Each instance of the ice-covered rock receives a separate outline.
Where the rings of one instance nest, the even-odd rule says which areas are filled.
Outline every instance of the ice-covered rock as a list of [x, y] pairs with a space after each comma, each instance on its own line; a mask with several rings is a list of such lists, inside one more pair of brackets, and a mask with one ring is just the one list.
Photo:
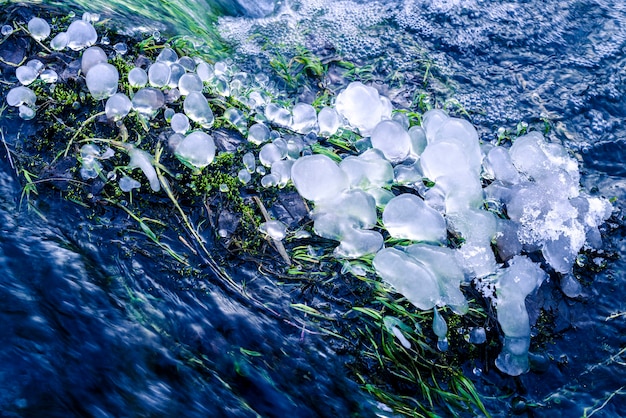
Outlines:
[[391, 109], [388, 102], [382, 100], [377, 90], [372, 87], [367, 86], [360, 82], [352, 82], [342, 91], [337, 96], [335, 105], [337, 112], [345, 118], [351, 126], [356, 127], [363, 136], [369, 136], [372, 131], [382, 119], [387, 119], [391, 117]]
[[202, 168], [210, 164], [215, 157], [216, 149], [214, 141], [212, 137], [203, 131], [194, 131], [185, 137], [175, 150], [175, 154], [179, 159], [197, 168]]
[[94, 99], [99, 100], [105, 99], [116, 93], [118, 88], [119, 76], [118, 70], [112, 65], [107, 63], [100, 63], [91, 67], [86, 77], [86, 83], [89, 90]]

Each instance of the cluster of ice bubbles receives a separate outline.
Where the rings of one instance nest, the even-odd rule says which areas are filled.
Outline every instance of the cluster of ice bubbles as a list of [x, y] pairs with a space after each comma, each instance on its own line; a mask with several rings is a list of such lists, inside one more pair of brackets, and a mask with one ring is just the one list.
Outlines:
[[[215, 119], [204, 91], [208, 88], [215, 95], [234, 97], [249, 113], [249, 118], [235, 106], [224, 111], [223, 118], [242, 133], [258, 152], [244, 153], [238, 178], [245, 184], [258, 174], [263, 187], [284, 187], [291, 182], [302, 197], [312, 202], [313, 231], [318, 235], [338, 242], [334, 256], [349, 260], [372, 255], [375, 272], [419, 309], [434, 311], [433, 329], [443, 350], [447, 345], [447, 326], [436, 308], [446, 306], [461, 315], [468, 311], [468, 304], [461, 287], [473, 282], [496, 306], [498, 320], [504, 333], [503, 349], [496, 362], [501, 371], [516, 376], [529, 370], [530, 325], [524, 301], [547, 278], [547, 274], [528, 254], [541, 254], [546, 264], [562, 277], [562, 290], [569, 296], [577, 296], [581, 290], [571, 271], [577, 254], [585, 246], [600, 246], [599, 226], [611, 215], [612, 207], [609, 201], [580, 192], [578, 165], [561, 145], [549, 142], [535, 131], [516, 139], [510, 149], [481, 142], [474, 127], [468, 121], [448, 116], [442, 109], [425, 112], [421, 126], [410, 126], [409, 119], [373, 88], [354, 81], [337, 95], [334, 106], [323, 107], [319, 112], [307, 102], [284, 107], [272, 101], [264, 88], [268, 78], [237, 72], [224, 63], [209, 64], [201, 60], [178, 56], [174, 50], [165, 47], [148, 69], [137, 67], [128, 72], [128, 83], [137, 90], [131, 98], [118, 92], [119, 74], [102, 49], [81, 38], [85, 48], [81, 58], [81, 69], [92, 97], [106, 101], [105, 112], [110, 121], [122, 121], [132, 110], [149, 119], [161, 111], [170, 124], [169, 145], [176, 157], [197, 171], [212, 163], [217, 149], [209, 131]], [[356, 145], [363, 152], [334, 159], [322, 154], [313, 154], [311, 145], [342, 130], [352, 130], [363, 137]], [[101, 161], [114, 155], [112, 150], [86, 143], [80, 150], [84, 180], [103, 174]], [[161, 189], [151, 154], [128, 143], [129, 168], [140, 168], [154, 191]], [[24, 85], [11, 90], [6, 98], [9, 105], [35, 108], [36, 95]], [[291, 232], [278, 220], [261, 224], [261, 231], [278, 241]], [[28, 27], [39, 42], [50, 34], [38, 20]], [[126, 192], [141, 186], [138, 180], [124, 175], [117, 184]], [[181, 114], [165, 106], [183, 99]], [[390, 188], [396, 184], [411, 192], [396, 194]], [[449, 236], [461, 237], [459, 245], [451, 246]]]

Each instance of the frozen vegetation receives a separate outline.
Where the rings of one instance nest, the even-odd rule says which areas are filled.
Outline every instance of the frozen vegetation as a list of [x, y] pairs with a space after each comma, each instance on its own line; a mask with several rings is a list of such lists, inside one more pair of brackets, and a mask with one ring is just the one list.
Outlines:
[[[249, 115], [233, 106], [223, 111], [223, 118], [241, 133], [254, 150], [244, 154], [240, 162], [239, 180], [244, 184], [259, 176], [262, 187], [285, 187], [291, 183], [303, 199], [310, 200], [314, 234], [338, 242], [333, 255], [345, 259], [373, 258], [375, 272], [419, 309], [434, 310], [433, 328], [442, 350], [446, 348], [447, 324], [436, 308], [448, 307], [460, 315], [469, 310], [463, 287], [476, 286], [495, 306], [505, 345], [495, 364], [504, 372], [515, 376], [527, 371], [530, 325], [524, 299], [541, 285], [549, 273], [527, 255], [540, 253], [543, 262], [561, 278], [562, 291], [572, 297], [580, 294], [580, 286], [571, 272], [577, 255], [584, 246], [600, 246], [599, 226], [611, 215], [612, 207], [606, 199], [590, 196], [580, 190], [578, 164], [561, 144], [550, 142], [536, 131], [517, 138], [509, 149], [482, 141], [472, 124], [436, 108], [423, 114], [420, 127], [394, 111], [393, 104], [373, 87], [354, 81], [338, 93], [333, 104], [318, 111], [308, 102], [288, 106], [271, 100], [262, 77], [255, 78], [223, 62], [211, 63], [178, 55], [171, 48], [163, 48], [153, 64], [131, 69], [126, 80], [134, 88], [132, 98], [118, 92], [121, 77], [104, 50], [94, 45], [98, 38], [89, 18], [73, 22], [66, 33], [56, 34], [49, 43], [53, 50], [82, 50], [81, 70], [89, 93], [104, 106], [107, 118], [118, 123], [134, 112], [146, 120], [166, 116], [169, 126], [167, 142], [173, 155], [196, 173], [213, 162], [217, 151], [211, 131], [222, 111], [211, 106], [208, 93], [239, 102]], [[34, 117], [37, 106], [35, 93], [28, 87], [46, 68], [32, 60], [15, 71], [20, 85], [11, 89], [5, 99], [25, 120]], [[162, 190], [151, 153], [131, 144], [122, 149], [128, 156], [127, 174], [119, 178], [120, 189], [127, 193], [141, 187], [132, 170], [139, 167], [154, 192]], [[368, 144], [360, 153], [336, 158], [313, 152], [315, 144], [341, 131], [352, 131]], [[105, 176], [101, 163], [111, 152], [92, 143], [80, 147], [81, 175], [84, 180]], [[261, 231], [278, 242], [293, 233], [282, 222], [271, 220], [261, 224]], [[27, 24], [32, 37], [42, 42], [51, 35], [46, 20], [35, 18]], [[176, 102], [182, 113], [164, 107]], [[475, 335], [473, 341], [484, 341], [484, 335]]]

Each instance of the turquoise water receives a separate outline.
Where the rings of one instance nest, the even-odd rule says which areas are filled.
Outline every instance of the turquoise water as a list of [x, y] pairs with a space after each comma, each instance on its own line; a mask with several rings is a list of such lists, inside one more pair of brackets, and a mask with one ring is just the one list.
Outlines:
[[[347, 416], [357, 411], [366, 416], [376, 413], [375, 402], [360, 391], [343, 365], [351, 360], [316, 334], [306, 334], [292, 321], [289, 306], [295, 296], [244, 262], [230, 268], [237, 281], [248, 283], [248, 299], [224, 285], [206, 265], [195, 276], [181, 277], [171, 264], [142, 249], [142, 241], [118, 231], [137, 227], [114, 210], [105, 209], [97, 223], [84, 218], [81, 209], [49, 196], [44, 205], [47, 221], [18, 209], [20, 188], [8, 161], [2, 158], [0, 217], [1, 316], [8, 327], [0, 352], [2, 387], [0, 404], [8, 416], [100, 416], [225, 416]], [[409, 106], [417, 93], [427, 91], [434, 103], [470, 118], [485, 138], [495, 138], [499, 127], [514, 130], [517, 123], [542, 124], [545, 118], [553, 127], [549, 138], [563, 143], [581, 160], [584, 187], [616, 200], [615, 228], [605, 245], [623, 256], [624, 154], [626, 103], [626, 10], [621, 2], [585, 1], [564, 5], [560, 2], [407, 1], [379, 3], [365, 2], [288, 2], [267, 18], [258, 18], [260, 11], [246, 11], [245, 3], [172, 3], [188, 13], [207, 37], [216, 30], [235, 46], [230, 59], [252, 71], [267, 71], [267, 44], [289, 51], [291, 41], [332, 59], [345, 57], [373, 70], [372, 77], [397, 104]], [[515, 379], [501, 375], [488, 364], [469, 364], [465, 372], [476, 384], [493, 416], [507, 416], [515, 396], [537, 406], [524, 416], [581, 416], [603, 406], [594, 416], [620, 416], [626, 404], [624, 355], [625, 339], [624, 265], [622, 256], [590, 280], [580, 301], [556, 298], [548, 287], [528, 304], [554, 303], [558, 335], [538, 353], [546, 366]], [[173, 34], [197, 33], [159, 3], [135, 11], [132, 1], [101, 8], [119, 22]], [[256, 361], [249, 353], [260, 352], [264, 361]], [[224, 16], [217, 22], [205, 16]], [[427, 67], [432, 77], [423, 78]]]

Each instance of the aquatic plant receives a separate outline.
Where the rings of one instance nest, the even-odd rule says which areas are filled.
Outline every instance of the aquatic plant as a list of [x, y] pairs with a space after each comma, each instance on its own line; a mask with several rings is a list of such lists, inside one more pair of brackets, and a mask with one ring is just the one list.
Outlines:
[[[45, 106], [44, 116], [60, 124], [66, 141], [51, 144], [52, 161], [72, 154], [77, 160], [76, 170], [84, 182], [100, 182], [106, 202], [116, 204], [131, 216], [153, 242], [184, 265], [188, 261], [160, 241], [148, 222], [160, 224], [121, 204], [122, 196], [136, 196], [147, 182], [153, 193], [165, 193], [198, 248], [204, 248], [203, 238], [178, 201], [192, 195], [223, 194], [243, 212], [240, 189], [250, 188], [269, 195], [291, 187], [314, 207], [306, 216], [313, 221], [312, 228], [298, 221], [292, 226], [270, 216], [257, 196], [253, 200], [262, 210], [264, 222], [242, 218], [240, 222], [250, 222], [276, 246], [286, 264], [293, 260], [319, 261], [314, 247], [309, 255], [288, 252], [307, 245], [312, 234], [325, 239], [329, 262], [344, 264], [354, 276], [367, 277], [380, 294], [373, 299], [385, 309], [359, 307], [353, 310], [373, 318], [384, 332], [374, 337], [370, 327], [362, 332], [373, 348], [381, 337], [385, 359], [378, 357], [382, 366], [400, 367], [405, 379], [421, 385], [424, 398], [436, 392], [443, 402], [468, 402], [486, 413], [468, 381], [451, 366], [442, 366], [457, 384], [455, 396], [439, 388], [435, 376], [430, 387], [419, 375], [425, 369], [438, 367], [435, 362], [398, 366], [419, 346], [418, 361], [434, 355], [419, 324], [431, 321], [435, 349], [448, 351], [450, 328], [440, 310], [459, 316], [470, 313], [469, 289], [479, 290], [494, 306], [503, 336], [503, 347], [494, 364], [505, 373], [516, 376], [529, 370], [530, 323], [524, 304], [525, 296], [537, 289], [549, 274], [560, 279], [564, 294], [575, 298], [581, 289], [571, 270], [579, 250], [600, 245], [599, 227], [611, 213], [609, 201], [580, 192], [578, 166], [561, 145], [549, 142], [537, 131], [521, 132], [510, 147], [481, 141], [472, 124], [436, 108], [409, 118], [374, 88], [358, 81], [346, 85], [333, 99], [329, 95], [316, 107], [309, 103], [291, 103], [267, 77], [250, 75], [223, 61], [211, 62], [156, 41], [144, 50], [142, 45], [131, 46], [137, 66], [130, 65], [130, 51], [103, 44], [98, 46], [94, 15], [89, 14], [68, 24], [67, 31], [51, 34], [40, 18], [33, 18], [23, 30], [39, 43], [49, 42], [50, 48], [81, 60], [71, 77], [81, 93], [70, 97], [47, 67], [37, 59], [15, 64], [18, 85], [8, 90], [5, 101], [25, 121], [35, 119]], [[293, 90], [301, 76], [320, 77], [326, 69], [317, 58], [303, 50], [289, 62], [279, 56], [271, 65]], [[209, 177], [205, 174], [221, 155], [233, 156], [229, 181], [219, 176]], [[36, 192], [30, 171], [23, 170], [25, 196]], [[224, 239], [234, 234], [233, 228], [217, 227], [217, 235]], [[387, 395], [364, 382], [366, 387], [383, 399]], [[403, 296], [402, 302], [387, 299], [396, 292]], [[228, 127], [228, 133], [217, 140], [217, 134]], [[371, 350], [371, 357], [382, 356], [375, 348]], [[74, 111], [80, 110], [79, 117], [71, 122]], [[379, 275], [384, 285], [372, 279]]]

